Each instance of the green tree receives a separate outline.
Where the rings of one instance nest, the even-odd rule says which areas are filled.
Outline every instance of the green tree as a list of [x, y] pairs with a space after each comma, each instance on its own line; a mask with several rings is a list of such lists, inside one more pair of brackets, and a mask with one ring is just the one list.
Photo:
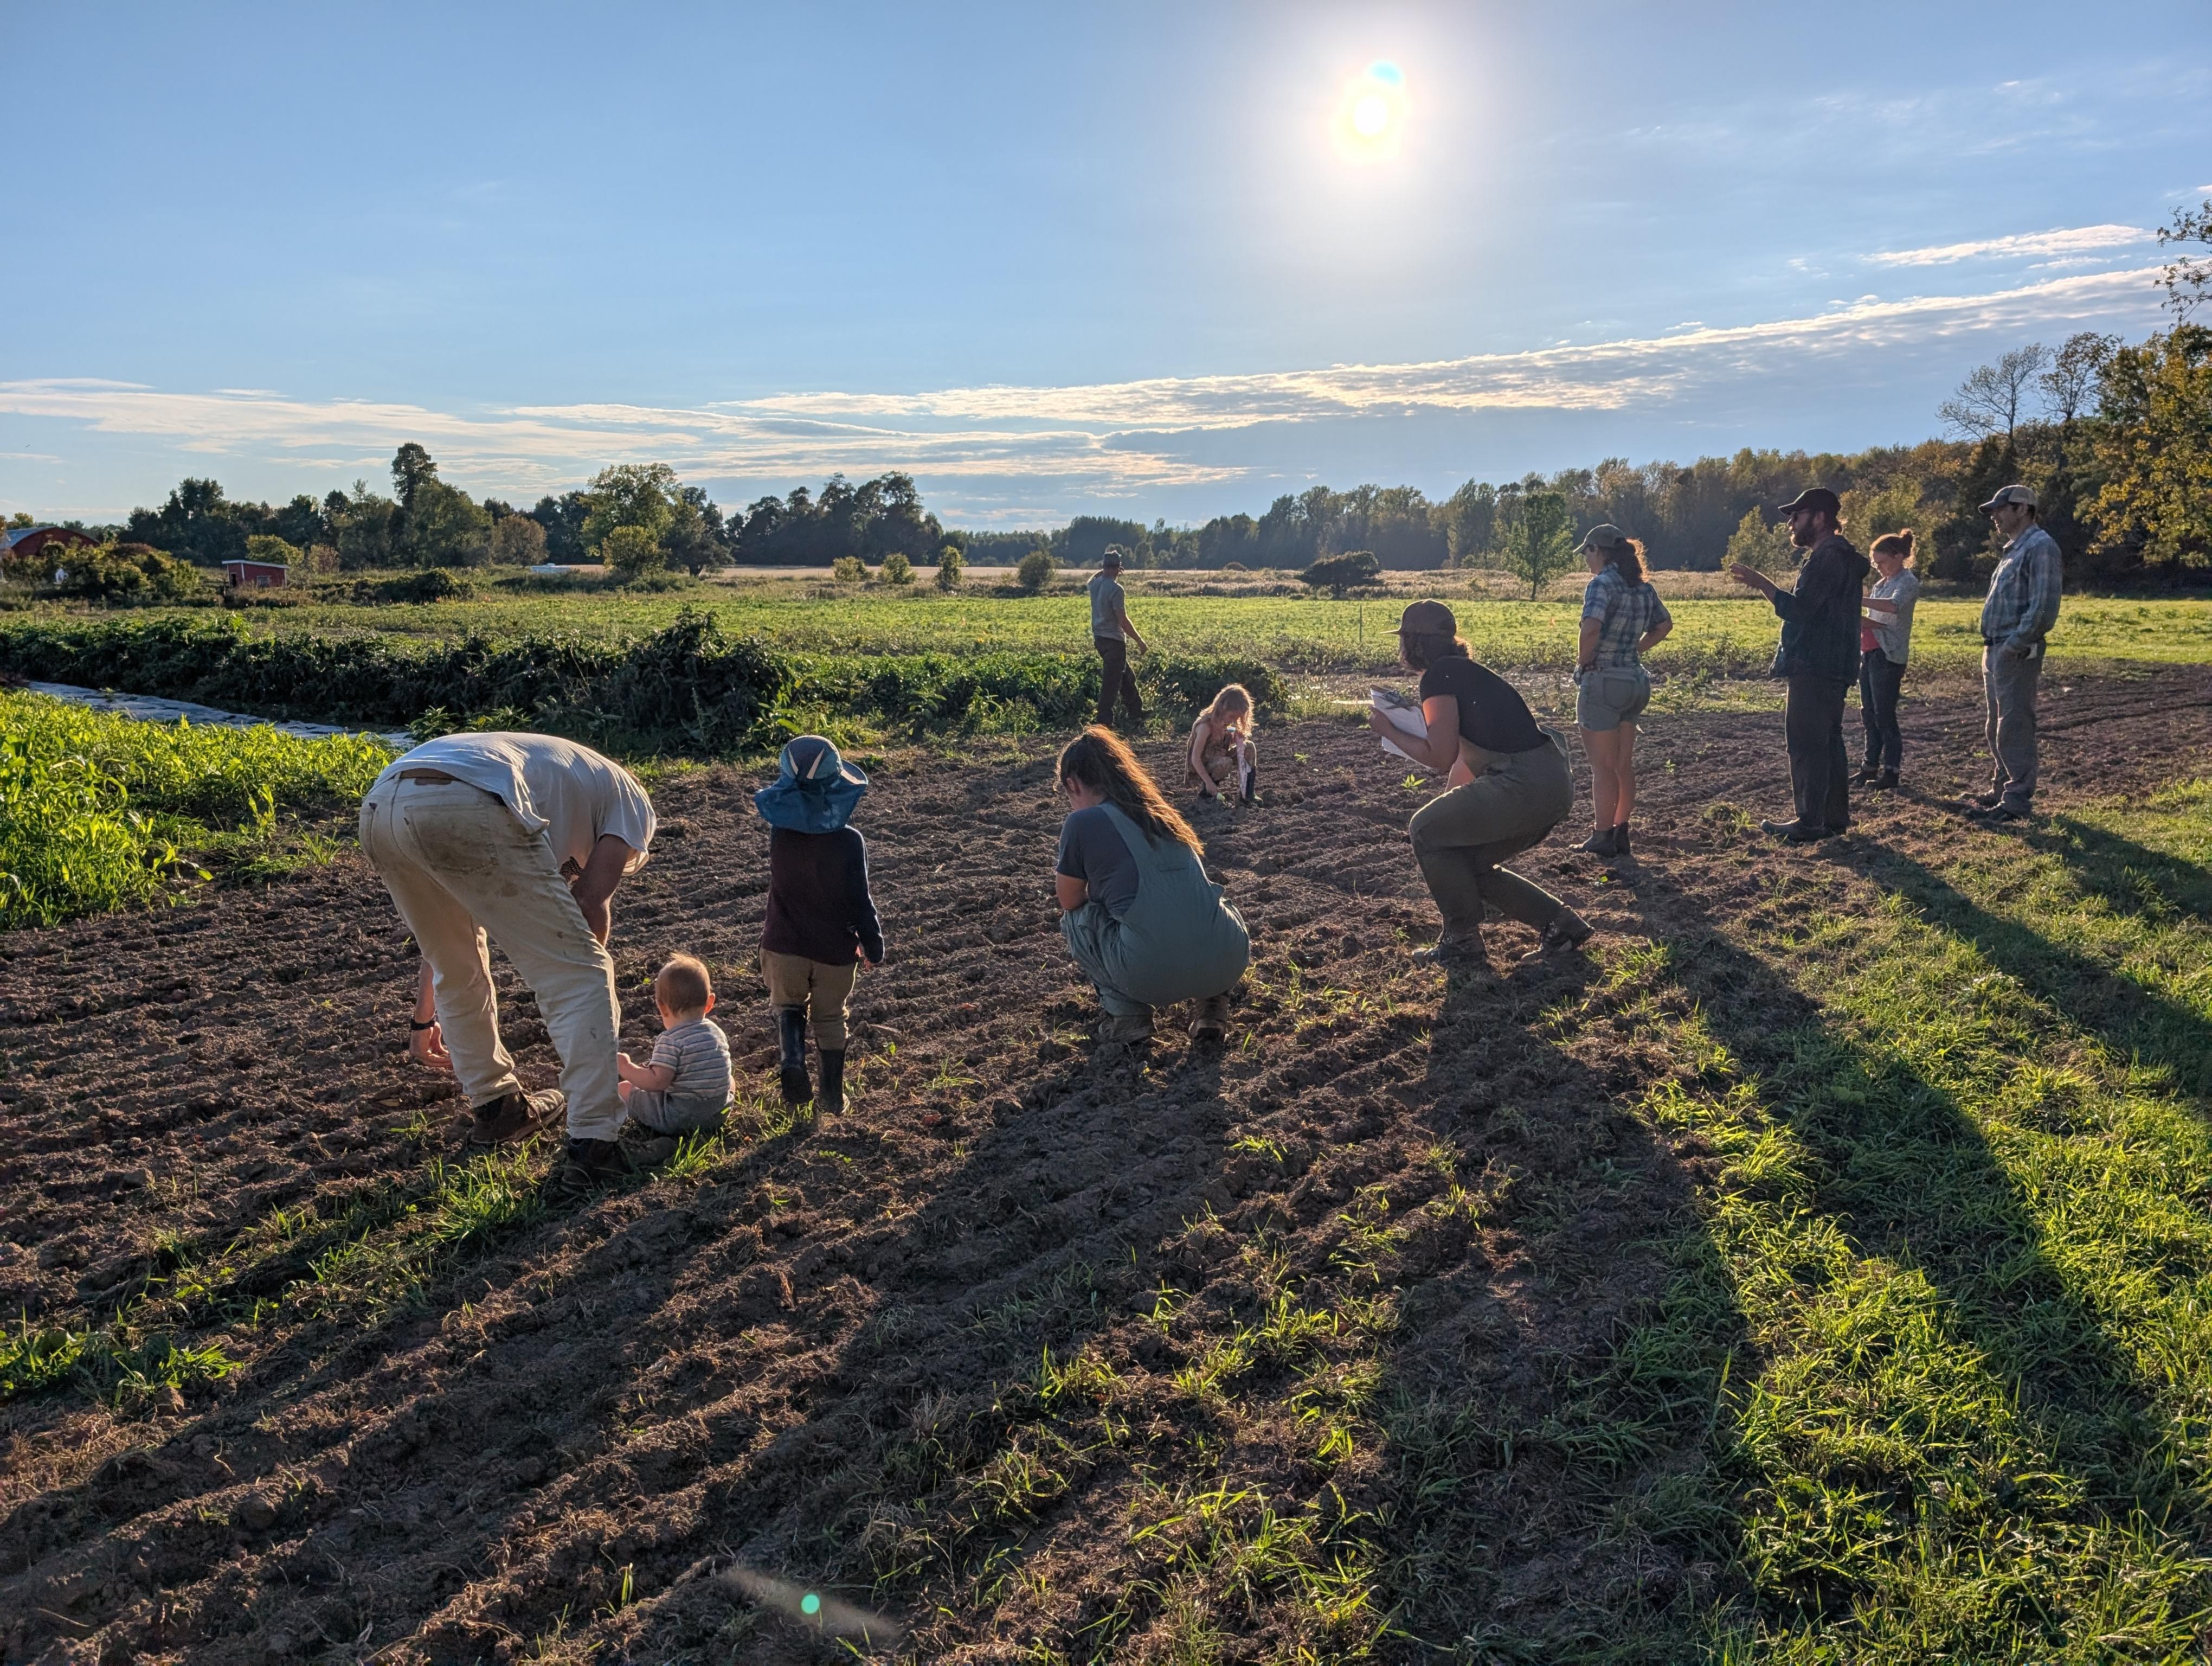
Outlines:
[[885, 583], [895, 586], [904, 586], [911, 584], [913, 578], [913, 568], [911, 562], [904, 553], [894, 549], [884, 556], [881, 566], [881, 577]]
[[1759, 508], [1747, 509], [1728, 543], [1724, 557], [1724, 565], [1744, 564], [1771, 575], [1786, 573], [1796, 564], [1796, 556], [1787, 526], [1778, 523], [1770, 526]]
[[305, 563], [301, 549], [282, 538], [265, 534], [248, 536], [246, 541], [246, 558], [252, 562], [304, 569]]
[[2112, 355], [2103, 381], [2094, 458], [2103, 482], [2086, 515], [2103, 542], [2139, 542], [2146, 563], [2198, 569], [2212, 562], [2212, 329], [2185, 323]]
[[325, 510], [343, 568], [349, 569], [384, 568], [397, 564], [399, 559], [400, 512], [397, 502], [368, 490], [365, 481], [356, 480], [350, 496], [339, 497], [337, 508], [326, 501]]
[[[603, 548], [609, 534], [620, 526], [642, 529], [657, 551], [675, 521], [675, 506], [682, 490], [675, 471], [665, 464], [614, 465], [602, 471], [590, 483], [582, 538], [586, 548], [600, 550], [602, 557], [613, 564]], [[635, 548], [635, 540], [624, 547]]]
[[1576, 544], [1571, 512], [1564, 495], [1548, 490], [1516, 491], [1501, 519], [1504, 526], [1497, 548], [1504, 569], [1529, 584], [1531, 601], [1537, 599], [1546, 583], [1572, 569], [1576, 562]]
[[546, 560], [547, 539], [544, 529], [538, 520], [527, 514], [516, 514], [500, 518], [493, 526], [491, 537], [491, 558], [495, 563], [528, 567], [541, 564]]
[[1323, 557], [1309, 565], [1299, 574], [1302, 581], [1315, 589], [1328, 588], [1334, 599], [1342, 599], [1349, 588], [1375, 584], [1379, 579], [1382, 569], [1378, 557], [1372, 551], [1353, 550]]
[[719, 568], [726, 558], [721, 513], [700, 487], [680, 487], [672, 500], [670, 525], [661, 538], [672, 563], [696, 575], [711, 568]]
[[948, 542], [940, 549], [937, 559], [936, 586], [939, 591], [949, 593], [957, 589], [962, 581], [964, 562], [962, 550], [958, 545]]
[[490, 518], [478, 503], [467, 494], [432, 477], [418, 479], [411, 488], [411, 499], [402, 507], [402, 534], [406, 555], [413, 564], [424, 567], [481, 565], [490, 558]]
[[665, 554], [654, 533], [646, 526], [636, 525], [617, 525], [608, 529], [599, 545], [601, 558], [611, 569], [628, 578], [666, 568]]
[[391, 468], [397, 499], [403, 509], [412, 509], [417, 492], [423, 484], [438, 479], [437, 466], [424, 447], [411, 441], [402, 444], [395, 453]]
[[1033, 550], [1017, 564], [1015, 576], [1017, 585], [1025, 593], [1035, 594], [1043, 590], [1052, 579], [1057, 564], [1049, 549], [1040, 547]]

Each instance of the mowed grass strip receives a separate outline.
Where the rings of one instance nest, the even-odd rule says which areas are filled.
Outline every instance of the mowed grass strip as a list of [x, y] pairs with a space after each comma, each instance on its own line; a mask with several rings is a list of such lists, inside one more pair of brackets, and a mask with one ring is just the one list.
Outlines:
[[[495, 640], [558, 631], [603, 641], [665, 629], [685, 606], [707, 606], [730, 636], [758, 635], [784, 651], [840, 657], [1089, 650], [1088, 602], [1081, 594], [1010, 597], [946, 596], [924, 587], [901, 596], [873, 592], [823, 597], [758, 595], [707, 583], [663, 594], [490, 595], [414, 606], [312, 604], [269, 612], [269, 629], [280, 631], [368, 632], [451, 640], [474, 632]], [[1131, 617], [1155, 651], [1196, 656], [1259, 657], [1284, 672], [1385, 669], [1395, 664], [1393, 630], [1403, 598], [1150, 596], [1139, 574], [1129, 580]], [[2197, 664], [2212, 658], [2212, 600], [2082, 596], [2068, 598], [2051, 642], [2052, 652], [2074, 658]], [[1477, 657], [1500, 666], [1547, 670], [1572, 666], [1580, 599], [1531, 602], [1472, 596], [1457, 575], [1441, 575], [1432, 593], [1449, 603]], [[1763, 670], [1772, 654], [1779, 624], [1763, 599], [1674, 599], [1674, 635], [1651, 655], [1655, 666], [1689, 671]], [[1917, 611], [1914, 653], [1923, 666], [1960, 666], [1979, 661], [1978, 600], [1929, 599]]]
[[1671, 1038], [1690, 1073], [1650, 1096], [1649, 1112], [1718, 1168], [1702, 1208], [1713, 1255], [1686, 1252], [1665, 1311], [1624, 1348], [1624, 1380], [1700, 1381], [1711, 1390], [1710, 1462], [1685, 1499], [1684, 1519], [1732, 1557], [1736, 1598], [1715, 1616], [1713, 1646], [1726, 1658], [1808, 1661], [2200, 1661], [2212, 1620], [2212, 783], [2191, 781], [2149, 800], [2063, 815], [2021, 836], [1966, 833], [1940, 861], [1892, 850], [1826, 908], [1779, 907], [1619, 968], [1621, 982], [1678, 983], [1699, 1003]]

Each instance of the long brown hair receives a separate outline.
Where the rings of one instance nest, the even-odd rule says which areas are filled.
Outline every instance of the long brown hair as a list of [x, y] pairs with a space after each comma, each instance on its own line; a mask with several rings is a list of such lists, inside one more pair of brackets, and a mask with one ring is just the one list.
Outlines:
[[1471, 657], [1471, 651], [1465, 639], [1454, 633], [1401, 631], [1400, 635], [1401, 657], [1407, 666], [1414, 671], [1425, 672], [1441, 660], [1450, 657]]
[[1161, 792], [1128, 746], [1108, 728], [1093, 725], [1067, 744], [1059, 755], [1055, 773], [1056, 788], [1073, 780], [1091, 789], [1128, 817], [1152, 842], [1170, 838], [1202, 856], [1204, 848], [1198, 836]]
[[1607, 562], [1632, 585], [1642, 584], [1647, 578], [1642, 543], [1634, 538], [1624, 537], [1606, 552]]

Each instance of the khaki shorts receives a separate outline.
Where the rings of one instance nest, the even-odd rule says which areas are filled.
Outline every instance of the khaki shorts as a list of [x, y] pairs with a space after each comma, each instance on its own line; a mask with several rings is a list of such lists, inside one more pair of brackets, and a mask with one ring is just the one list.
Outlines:
[[1578, 680], [1577, 697], [1577, 724], [1591, 733], [1607, 733], [1638, 717], [1649, 704], [1651, 690], [1648, 672], [1639, 666], [1595, 668], [1583, 673]]

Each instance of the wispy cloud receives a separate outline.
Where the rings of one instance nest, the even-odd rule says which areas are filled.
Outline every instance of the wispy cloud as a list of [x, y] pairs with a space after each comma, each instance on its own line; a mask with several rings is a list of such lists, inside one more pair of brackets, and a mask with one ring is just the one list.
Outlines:
[[2089, 256], [2150, 242], [2156, 235], [2152, 230], [2119, 224], [2106, 224], [1904, 250], [1876, 252], [1868, 258], [1877, 264], [1893, 266], [1931, 266], [1954, 264], [1971, 259]]
[[2155, 320], [2154, 269], [2068, 276], [1987, 294], [1855, 301], [1808, 317], [1726, 327], [1682, 325], [1661, 336], [1421, 362], [1057, 386], [990, 386], [916, 392], [799, 392], [688, 408], [587, 402], [457, 412], [408, 404], [284, 398], [256, 392], [170, 392], [125, 383], [78, 380], [0, 381], [0, 413], [164, 441], [183, 452], [281, 460], [289, 468], [379, 475], [401, 441], [425, 443], [454, 480], [507, 489], [559, 489], [611, 462], [666, 460], [690, 478], [791, 479], [897, 468], [1000, 502], [1135, 496], [1150, 490], [1255, 477], [1265, 471], [1201, 437], [1251, 429], [1243, 459], [1263, 454], [1270, 427], [1441, 412], [1647, 412], [1674, 421], [1779, 380], [1802, 386], [1882, 364], [1886, 355], [1936, 350], [1966, 361], [1983, 337], [2008, 342], [2083, 324]]

